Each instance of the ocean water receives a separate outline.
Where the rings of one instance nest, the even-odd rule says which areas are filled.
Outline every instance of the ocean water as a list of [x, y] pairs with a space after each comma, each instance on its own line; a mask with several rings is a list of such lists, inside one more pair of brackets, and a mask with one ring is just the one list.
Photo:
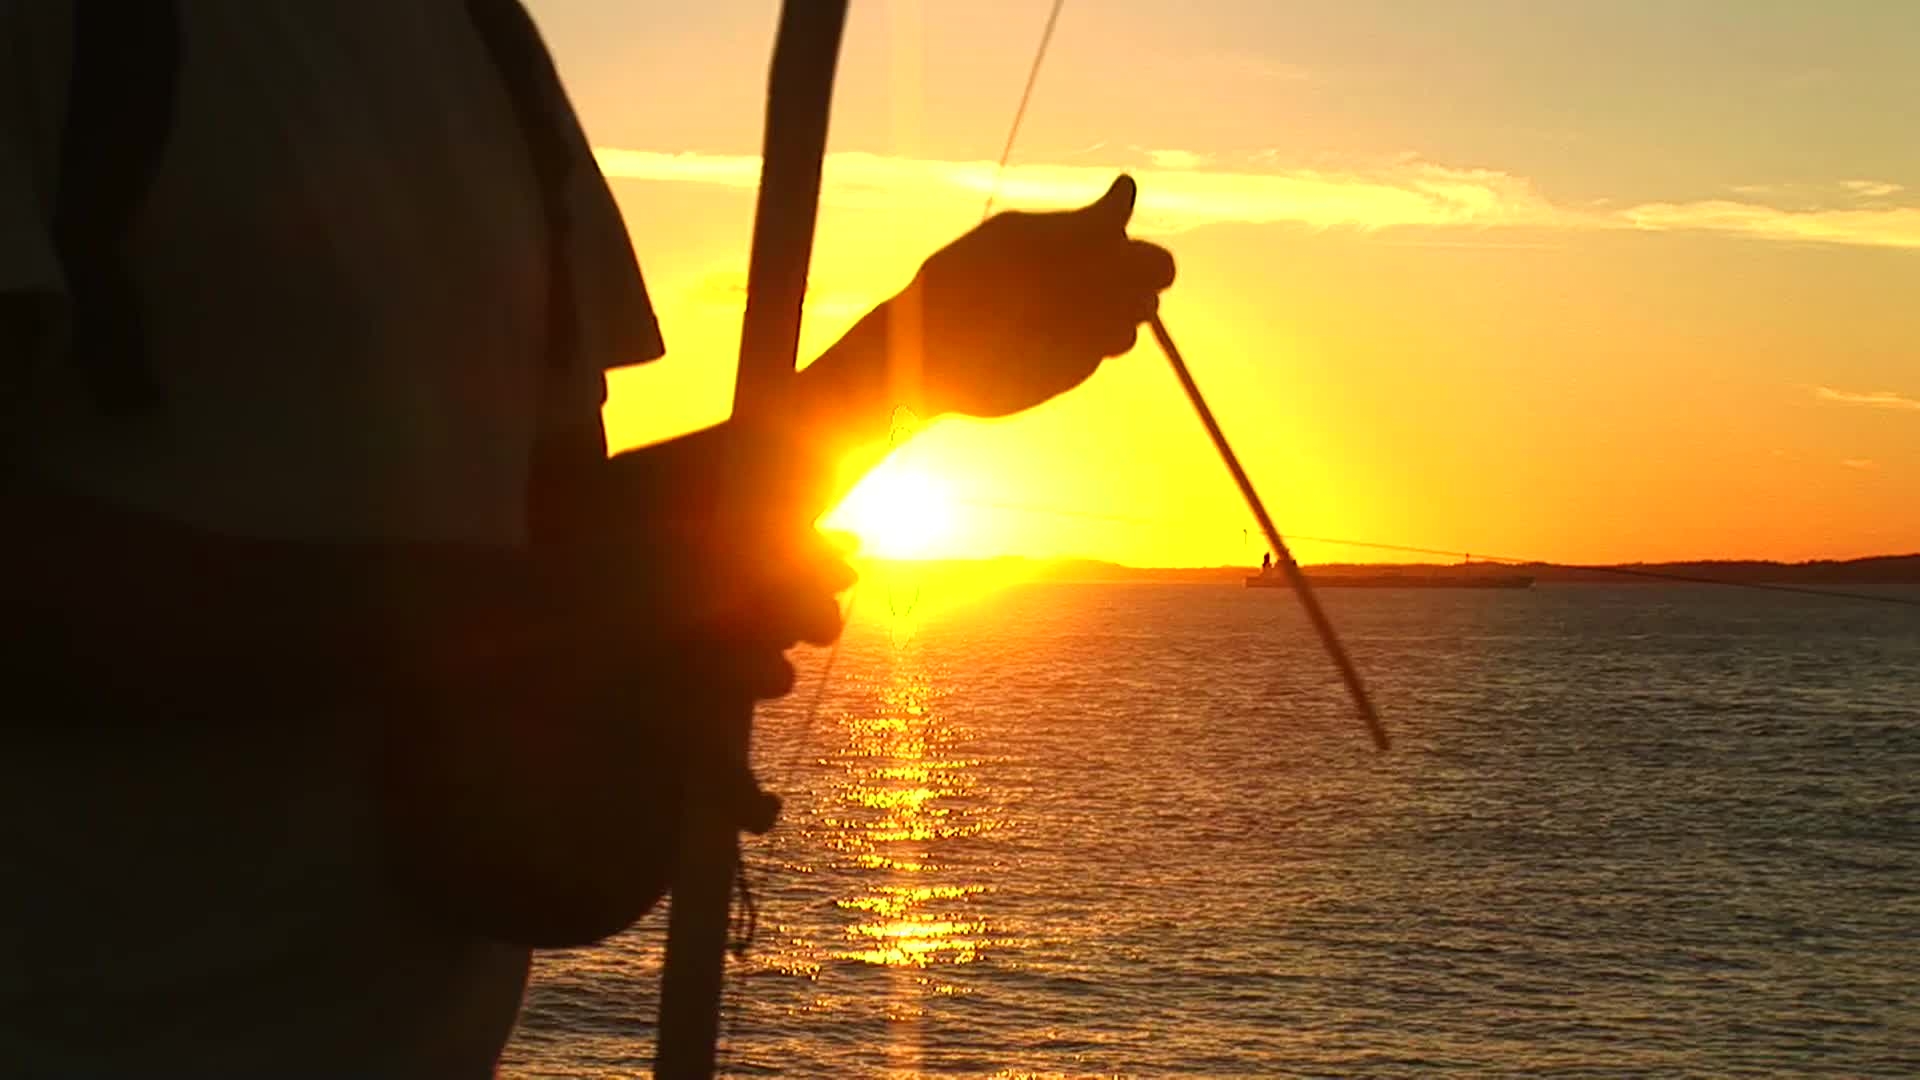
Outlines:
[[[731, 970], [722, 1057], [727, 1075], [920, 1077], [1563, 1075], [1920, 1077], [1920, 609], [1708, 587], [1541, 587], [1523, 592], [1327, 590], [1325, 602], [1376, 694], [1397, 746], [1375, 755], [1289, 593], [1215, 586], [1019, 585], [967, 604], [938, 605], [897, 584], [865, 590], [831, 679], [819, 682], [820, 654], [803, 657], [801, 691], [761, 715], [756, 756], [766, 782], [788, 799], [782, 825], [747, 851], [761, 917], [751, 953]], [[645, 1075], [665, 920], [662, 912], [604, 947], [543, 957], [502, 1075], [509, 1078]]]

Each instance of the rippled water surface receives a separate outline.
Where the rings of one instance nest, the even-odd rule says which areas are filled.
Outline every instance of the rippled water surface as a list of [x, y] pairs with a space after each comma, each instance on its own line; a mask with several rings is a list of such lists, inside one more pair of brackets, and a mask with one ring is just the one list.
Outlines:
[[[1330, 590], [1325, 597], [1398, 740], [1391, 755], [1375, 756], [1288, 593], [1224, 587], [1030, 585], [959, 606], [863, 600], [816, 717], [806, 720], [821, 657], [806, 658], [797, 699], [762, 711], [757, 758], [768, 784], [788, 798], [782, 825], [747, 853], [762, 913], [754, 951], [731, 973], [723, 1062], [732, 1076], [1211, 1076], [1481, 1074], [1917, 1076], [1920, 1062], [1920, 610], [1726, 589], [1561, 587], [1512, 592]], [[544, 957], [504, 1076], [632, 1076], [646, 1072], [664, 913], [605, 947]]]

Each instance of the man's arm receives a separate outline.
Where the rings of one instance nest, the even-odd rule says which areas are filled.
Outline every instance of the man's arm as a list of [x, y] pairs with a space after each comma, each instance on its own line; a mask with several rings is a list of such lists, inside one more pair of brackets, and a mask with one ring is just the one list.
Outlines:
[[684, 506], [738, 515], [744, 507], [795, 530], [814, 521], [891, 448], [903, 408], [922, 424], [949, 413], [985, 417], [1006, 416], [1040, 404], [1083, 383], [1108, 358], [1127, 352], [1175, 275], [1170, 253], [1126, 234], [1136, 192], [1132, 180], [1122, 177], [1098, 201], [1070, 213], [1002, 213], [930, 257], [907, 288], [863, 319], [825, 354], [799, 373], [787, 410], [749, 430], [732, 421], [676, 440], [617, 456], [607, 472], [606, 492], [616, 520], [624, 506], [654, 507], [663, 496]]
[[793, 674], [781, 655], [797, 638], [825, 642], [840, 630], [833, 594], [850, 582], [843, 565], [804, 528], [789, 545], [777, 546], [770, 521], [741, 512], [737, 473], [780, 460], [726, 424], [619, 460], [625, 514], [608, 513], [615, 474], [596, 423], [548, 434], [534, 454], [528, 497], [536, 563], [610, 600], [610, 607], [647, 621], [656, 643], [643, 648], [616, 625], [575, 624], [570, 650], [548, 658], [549, 666], [485, 670], [452, 701], [434, 702], [392, 733], [385, 746], [387, 831], [396, 873], [430, 909], [484, 934], [537, 945], [578, 945], [624, 928], [664, 892], [682, 800], [681, 740], [686, 729], [787, 691]]
[[[577, 567], [546, 570], [531, 553], [264, 543], [213, 536], [144, 515], [76, 499], [13, 476], [0, 478], [9, 526], [0, 536], [0, 555], [10, 569], [3, 667], [15, 703], [0, 722], [10, 739], [52, 740], [77, 747], [136, 731], [273, 746], [275, 732], [295, 724], [332, 726], [377, 769], [383, 855], [396, 884], [428, 917], [489, 937], [524, 944], [582, 944], [626, 926], [661, 895], [678, 805], [678, 729], [708, 713], [707, 699], [749, 684], [695, 639], [667, 640], [652, 619], [672, 620], [672, 612], [618, 601], [624, 582]], [[575, 602], [567, 593], [595, 576], [596, 603]]]
[[[717, 710], [786, 691], [791, 675], [780, 654], [797, 637], [829, 638], [838, 626], [831, 593], [846, 584], [828, 558], [800, 558], [776, 570], [790, 581], [807, 581], [817, 628], [783, 614], [780, 590], [753, 592], [754, 567], [717, 566], [714, 554], [655, 531], [612, 536], [591, 527], [581, 508], [605, 497], [605, 448], [595, 427], [548, 439], [536, 453], [529, 496], [535, 542], [522, 550], [411, 544], [327, 544], [230, 538], [58, 491], [0, 467], [8, 528], [0, 532], [0, 558], [10, 570], [4, 672], [19, 702], [0, 723], [15, 736], [84, 740], [119, 730], [220, 730], [237, 739], [268, 735], [285, 725], [346, 725], [379, 765], [388, 865], [430, 915], [505, 941], [579, 944], [622, 928], [660, 895], [679, 801], [678, 732]], [[0, 293], [0, 363], [35, 354], [47, 324], [42, 303]], [[681, 472], [708, 456], [711, 435], [656, 459], [654, 481], [661, 509], [701, 488]], [[750, 551], [756, 537], [744, 536], [729, 550]], [[727, 597], [699, 584], [721, 578]]]

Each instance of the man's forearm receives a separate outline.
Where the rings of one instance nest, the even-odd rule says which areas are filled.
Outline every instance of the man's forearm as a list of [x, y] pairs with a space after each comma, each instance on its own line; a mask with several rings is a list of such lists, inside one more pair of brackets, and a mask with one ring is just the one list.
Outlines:
[[901, 439], [903, 418], [917, 423], [929, 418], [917, 374], [917, 336], [911, 325], [911, 313], [897, 300], [872, 312], [794, 379], [792, 393], [781, 412], [747, 422], [733, 421], [612, 457], [605, 491], [611, 522], [625, 522], [641, 536], [672, 537], [675, 543], [704, 544], [706, 529], [739, 527], [742, 522], [811, 521], [827, 510]]
[[795, 423], [821, 455], [837, 464], [833, 493], [836, 499], [912, 432], [939, 414], [932, 404], [923, 379], [922, 336], [915, 293], [909, 292], [874, 310], [797, 377]]
[[843, 452], [885, 442], [892, 410], [898, 405], [917, 406], [915, 355], [902, 338], [901, 317], [887, 304], [871, 312], [803, 370], [796, 380], [796, 413], [812, 439]]

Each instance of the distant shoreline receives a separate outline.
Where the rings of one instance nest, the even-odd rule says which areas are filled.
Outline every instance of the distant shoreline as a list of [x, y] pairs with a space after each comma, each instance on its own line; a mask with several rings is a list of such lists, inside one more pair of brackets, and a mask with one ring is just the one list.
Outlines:
[[[1688, 577], [1703, 583], [1830, 585], [1920, 585], [1920, 553], [1851, 559], [1790, 562], [1755, 560], [1707, 560], [1586, 565], [1477, 562], [1470, 565], [1425, 563], [1321, 564], [1303, 566], [1310, 579], [1397, 572], [1444, 576], [1502, 572], [1524, 572], [1540, 584], [1591, 583], [1660, 585], [1685, 584]], [[1147, 568], [1092, 560], [1056, 560], [1004, 557], [978, 560], [877, 561], [884, 565], [940, 575], [978, 570], [1026, 580], [1065, 583], [1241, 584], [1253, 567], [1239, 566]]]

